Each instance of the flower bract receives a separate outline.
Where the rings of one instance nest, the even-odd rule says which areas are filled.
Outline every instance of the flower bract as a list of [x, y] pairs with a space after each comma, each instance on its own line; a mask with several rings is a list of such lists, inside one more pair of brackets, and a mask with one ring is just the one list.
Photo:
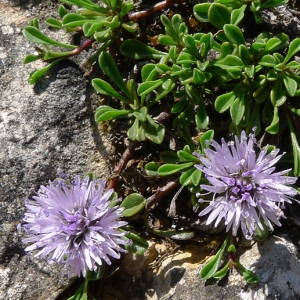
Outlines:
[[118, 230], [118, 228], [128, 224], [127, 222], [119, 220], [123, 209], [116, 206], [110, 207], [111, 202], [109, 199], [114, 190], [104, 191], [106, 181], [89, 180], [89, 176], [81, 180], [78, 174], [72, 183], [66, 183], [66, 181], [61, 179], [51, 182], [46, 186], [41, 186], [39, 190], [32, 200], [26, 199], [26, 210], [23, 227], [30, 236], [22, 241], [26, 243], [32, 243], [24, 250], [28, 252], [39, 249], [35, 256], [47, 257], [50, 263], [57, 262], [65, 265], [65, 271], [69, 277], [74, 273], [85, 277], [88, 271], [97, 271], [98, 266], [104, 263], [111, 264], [111, 257], [118, 259], [120, 258], [120, 253], [126, 251], [121, 247], [127, 243], [123, 237], [125, 233]]
[[[201, 188], [212, 194], [212, 199], [207, 207], [201, 211], [199, 216], [209, 214], [206, 224], [212, 224], [213, 221], [216, 228], [222, 219], [225, 223], [227, 233], [230, 229], [235, 237], [240, 227], [244, 236], [248, 239], [252, 239], [257, 227], [264, 231], [266, 226], [273, 230], [273, 223], [281, 227], [280, 218], [285, 216], [282, 211], [285, 202], [290, 203], [291, 197], [297, 194], [297, 190], [290, 186], [296, 182], [296, 177], [283, 176], [291, 170], [275, 172], [275, 165], [284, 154], [278, 155], [279, 149], [268, 152], [268, 145], [257, 155], [255, 151], [256, 141], [254, 134], [250, 134], [248, 138], [243, 130], [240, 137], [236, 136], [234, 142], [226, 143], [223, 138], [220, 144], [213, 140], [210, 146], [204, 150], [205, 155], [195, 154], [203, 164], [195, 166], [204, 173], [209, 184], [202, 184]], [[200, 197], [204, 197], [203, 193]]]

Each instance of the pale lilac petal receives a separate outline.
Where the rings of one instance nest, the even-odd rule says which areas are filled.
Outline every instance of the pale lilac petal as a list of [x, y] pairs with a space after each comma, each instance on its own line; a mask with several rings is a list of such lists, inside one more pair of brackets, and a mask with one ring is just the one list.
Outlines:
[[24, 239], [23, 243], [33, 243], [26, 247], [25, 251], [31, 252], [36, 250], [40, 250], [34, 255], [48, 258], [49, 263], [57, 262], [65, 265], [65, 272], [70, 277], [74, 274], [86, 276], [88, 270], [95, 271], [104, 262], [110, 264], [111, 262], [109, 257], [120, 258], [120, 253], [126, 251], [119, 245], [126, 245], [127, 241], [121, 238], [127, 233], [117, 229], [128, 224], [127, 222], [118, 220], [122, 217], [122, 209], [117, 206], [110, 208], [110, 203], [109, 199], [114, 190], [110, 190], [104, 193], [106, 182], [94, 180], [90, 181], [88, 176], [82, 180], [78, 174], [72, 182], [68, 184], [63, 180], [57, 180], [49, 182], [48, 186], [41, 186], [36, 196], [33, 197], [34, 201], [27, 199], [25, 203], [26, 210], [23, 227], [30, 237]]
[[[283, 154], [278, 155], [280, 149], [276, 149], [268, 153], [268, 145], [256, 156], [255, 150], [256, 144], [256, 140], [253, 133], [247, 137], [243, 130], [240, 137], [234, 136], [234, 142], [226, 143], [223, 138], [220, 144], [213, 140], [209, 145], [214, 149], [208, 148], [204, 150], [205, 156], [198, 153], [194, 153], [199, 159], [202, 164], [195, 166], [204, 173], [209, 184], [202, 184], [201, 188], [213, 194], [211, 204], [199, 213], [199, 217], [209, 214], [206, 224], [214, 223], [216, 227], [222, 219], [224, 219], [227, 231], [231, 230], [233, 235], [237, 235], [239, 227], [246, 238], [251, 239], [255, 232], [256, 227], [264, 229], [263, 223], [273, 231], [272, 223], [281, 226], [279, 219], [284, 216], [281, 209], [285, 202], [291, 203], [291, 197], [297, 195], [297, 190], [289, 185], [296, 183], [297, 178], [289, 176], [283, 176], [291, 170], [275, 172], [275, 164], [279, 161]], [[199, 194], [202, 198], [205, 195]]]

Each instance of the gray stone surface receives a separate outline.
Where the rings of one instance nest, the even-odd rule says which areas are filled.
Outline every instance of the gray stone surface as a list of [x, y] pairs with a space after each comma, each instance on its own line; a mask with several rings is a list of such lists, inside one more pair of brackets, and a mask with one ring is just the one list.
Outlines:
[[235, 300], [295, 300], [300, 299], [299, 271], [300, 263], [298, 256], [298, 248], [289, 240], [288, 236], [271, 236], [262, 243], [255, 243], [250, 249], [239, 249], [240, 255], [240, 262], [248, 269], [256, 273], [260, 280], [258, 284], [247, 284], [242, 276], [236, 269], [232, 270], [229, 276], [219, 281], [210, 280], [206, 282], [200, 279], [199, 274], [203, 265], [211, 257], [207, 256], [207, 246], [201, 245], [190, 245], [182, 246], [173, 253], [169, 252], [171, 246], [152, 242], [146, 257], [139, 257], [129, 254], [125, 258], [116, 275], [107, 281], [103, 300], [117, 299], [136, 300], [214, 300], [218, 299]]
[[49, 266], [46, 262], [33, 257], [25, 255], [21, 241], [23, 234], [16, 231], [16, 225], [22, 220], [24, 212], [24, 200], [29, 194], [31, 188], [37, 189], [39, 185], [55, 179], [58, 167], [71, 175], [94, 171], [97, 175], [105, 178], [108, 172], [104, 157], [106, 152], [96, 124], [94, 124], [87, 83], [82, 73], [76, 64], [67, 62], [61, 64], [42, 81], [35, 86], [29, 85], [27, 81], [29, 73], [41, 63], [30, 65], [22, 65], [23, 58], [33, 50], [33, 45], [23, 37], [22, 29], [33, 16], [42, 17], [47, 4], [24, 7], [18, 6], [11, 2], [0, 2], [0, 146], [0, 189], [1, 193], [0, 202], [0, 300], [37, 299], [54, 299], [70, 283], [65, 278], [61, 278], [60, 269], [56, 266]]

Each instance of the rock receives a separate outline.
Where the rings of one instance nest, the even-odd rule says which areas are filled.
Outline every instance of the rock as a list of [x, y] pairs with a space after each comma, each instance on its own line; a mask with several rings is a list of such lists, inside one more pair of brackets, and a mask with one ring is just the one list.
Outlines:
[[299, 275], [300, 262], [297, 248], [289, 239], [287, 235], [282, 236], [271, 236], [263, 242], [254, 244], [250, 249], [240, 249], [240, 261], [244, 267], [256, 273], [260, 280], [258, 284], [247, 284], [241, 274], [234, 269], [230, 272], [229, 276], [219, 281], [213, 280], [205, 281], [200, 279], [199, 275], [202, 267], [210, 258], [207, 251], [207, 246], [189, 244], [179, 247], [174, 253], [170, 253], [170, 245], [160, 244], [157, 240], [155, 243], [151, 242], [149, 249], [145, 256], [138, 257], [128, 253], [115, 275], [107, 280], [104, 289], [104, 300], [118, 299], [177, 300], [212, 300], [219, 299], [242, 300], [261, 300], [270, 299], [295, 300], [300, 298]]
[[[40, 185], [56, 178], [58, 169], [62, 169], [70, 175], [79, 174], [83, 175], [88, 171], [94, 171], [99, 177], [106, 178], [108, 173], [106, 150], [94, 119], [87, 83], [82, 73], [75, 63], [69, 62], [64, 62], [51, 71], [44, 80], [34, 86], [28, 84], [27, 79], [33, 67], [36, 68], [40, 63], [30, 66], [21, 64], [23, 59], [34, 48], [23, 36], [21, 29], [28, 24], [32, 16], [28, 9], [1, 2], [0, 7], [1, 11], [7, 12], [0, 15], [0, 91], [1, 95], [0, 110], [0, 188], [1, 192], [0, 205], [0, 300], [37, 299], [54, 299], [69, 285], [70, 281], [62, 277], [59, 266], [49, 266], [47, 262], [33, 256], [27, 256], [24, 250], [24, 246], [21, 242], [24, 234], [16, 230], [17, 224], [21, 222], [24, 214], [24, 200], [29, 194], [32, 188], [37, 189]], [[38, 12], [42, 9], [41, 5], [36, 5]]]
[[290, 240], [289, 236], [284, 235], [278, 236], [271, 236], [263, 242], [254, 244], [250, 249], [239, 248], [239, 255], [240, 261], [244, 267], [254, 272], [258, 277], [260, 282], [256, 284], [247, 284], [242, 275], [234, 269], [223, 280], [202, 280], [199, 275], [202, 267], [210, 258], [211, 250], [214, 245], [204, 243], [194, 244], [189, 243], [177, 247], [167, 242], [151, 242], [148, 252], [143, 256], [137, 256], [127, 253], [116, 273], [105, 281], [103, 295], [103, 300], [117, 299], [122, 300], [130, 299], [137, 300], [141, 299], [154, 300], [213, 300], [217, 299], [246, 300], [256, 299], [261, 300], [270, 299], [295, 300], [300, 298], [299, 277], [299, 271], [300, 261], [297, 256], [298, 249]]

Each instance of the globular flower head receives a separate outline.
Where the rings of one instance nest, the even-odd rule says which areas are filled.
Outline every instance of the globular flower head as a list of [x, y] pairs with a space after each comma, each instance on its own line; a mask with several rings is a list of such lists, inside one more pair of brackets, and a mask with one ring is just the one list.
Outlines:
[[104, 262], [111, 265], [110, 257], [116, 258], [120, 258], [120, 253], [125, 251], [121, 246], [127, 243], [123, 237], [125, 233], [117, 230], [128, 223], [120, 220], [122, 209], [117, 206], [113, 207], [108, 207], [111, 203], [109, 199], [114, 190], [104, 191], [106, 181], [91, 180], [87, 177], [81, 181], [79, 174], [72, 183], [67, 184], [65, 180], [56, 180], [51, 182], [46, 186], [41, 186], [39, 190], [32, 200], [26, 199], [26, 210], [23, 227], [30, 236], [22, 241], [25, 243], [33, 243], [24, 250], [30, 252], [37, 249], [41, 250], [35, 256], [47, 257], [50, 263], [57, 262], [65, 265], [65, 270], [69, 277], [74, 273], [81, 275], [86, 276], [88, 270], [95, 271]]
[[235, 141], [227, 144], [223, 138], [221, 144], [213, 140], [211, 143], [211, 147], [204, 150], [206, 156], [194, 153], [203, 164], [195, 166], [205, 174], [205, 175], [210, 184], [204, 184], [200, 187], [213, 195], [211, 200], [206, 208], [200, 212], [199, 216], [209, 214], [206, 224], [210, 224], [214, 221], [216, 227], [223, 218], [226, 226], [226, 231], [231, 230], [235, 237], [239, 228], [241, 228], [244, 236], [250, 240], [255, 233], [256, 226], [264, 231], [264, 223], [273, 231], [272, 223], [281, 226], [279, 218], [284, 216], [282, 210], [285, 202], [290, 203], [291, 197], [297, 194], [297, 190], [288, 185], [296, 183], [296, 177], [282, 176], [291, 170], [276, 172], [274, 165], [278, 162], [282, 155], [278, 155], [279, 150], [277, 149], [268, 153], [268, 146], [257, 155], [254, 149], [256, 141], [253, 133], [248, 138], [243, 130], [240, 137], [235, 136]]

